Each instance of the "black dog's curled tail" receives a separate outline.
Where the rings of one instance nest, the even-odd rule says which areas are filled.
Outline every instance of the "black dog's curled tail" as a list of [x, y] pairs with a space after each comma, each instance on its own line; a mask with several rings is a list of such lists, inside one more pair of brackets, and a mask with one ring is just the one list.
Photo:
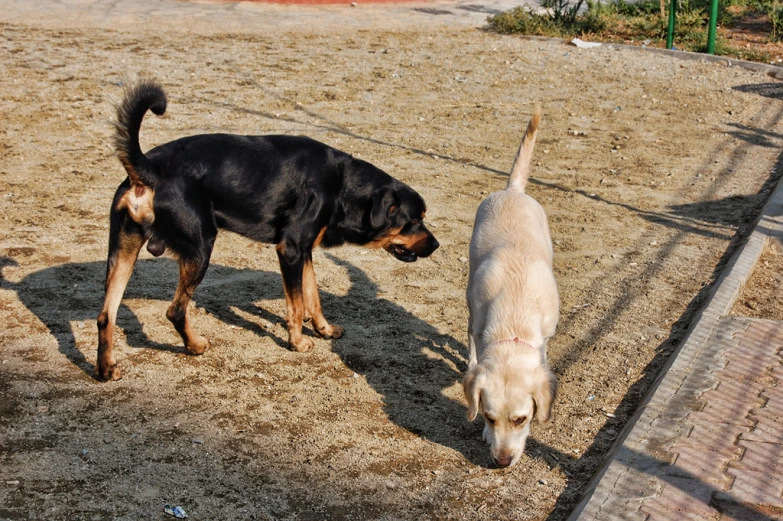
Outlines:
[[115, 134], [114, 141], [118, 156], [126, 170], [132, 185], [142, 185], [154, 187], [156, 176], [154, 169], [140, 148], [139, 139], [139, 132], [143, 118], [148, 109], [158, 116], [165, 114], [167, 102], [165, 93], [160, 85], [153, 80], [145, 79], [139, 81], [132, 85], [125, 87], [124, 99], [117, 107], [117, 120], [115, 124]]

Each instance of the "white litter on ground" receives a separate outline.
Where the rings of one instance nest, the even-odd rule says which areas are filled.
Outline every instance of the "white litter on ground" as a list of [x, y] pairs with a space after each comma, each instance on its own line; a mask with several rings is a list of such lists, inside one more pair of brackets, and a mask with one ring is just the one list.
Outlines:
[[578, 38], [575, 38], [569, 42], [579, 48], [592, 48], [601, 46], [601, 42], [586, 42]]

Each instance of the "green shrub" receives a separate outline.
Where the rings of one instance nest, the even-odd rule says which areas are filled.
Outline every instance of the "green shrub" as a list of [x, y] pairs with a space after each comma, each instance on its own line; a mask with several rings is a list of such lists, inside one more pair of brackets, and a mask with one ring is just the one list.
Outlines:
[[590, 7], [591, 2], [588, 1], [588, 10], [582, 17], [578, 19], [579, 27], [579, 32], [583, 34], [591, 34], [600, 33], [606, 30], [609, 26], [609, 16], [608, 16], [599, 10], [595, 10]]
[[585, 0], [576, 0], [575, 4], [571, 5], [570, 0], [542, 0], [541, 4], [544, 8], [551, 9], [552, 14], [551, 16], [554, 21], [560, 25], [564, 25], [567, 27], [573, 26], [576, 21], [579, 11]]
[[545, 36], [561, 36], [562, 32], [552, 20], [548, 17], [534, 13], [523, 7], [516, 7], [508, 11], [488, 17], [488, 22], [497, 32], [508, 34], [515, 34], [519, 33], [523, 34]]
[[660, 4], [657, 2], [647, 0], [643, 0], [638, 2], [622, 0], [615, 0], [614, 5], [616, 13], [622, 16], [633, 17], [649, 15], [654, 15], [660, 13]]
[[610, 17], [606, 15], [604, 11], [588, 8], [587, 12], [580, 16], [576, 16], [574, 12], [568, 11], [558, 15], [554, 7], [551, 15], [535, 13], [524, 7], [516, 7], [508, 11], [488, 17], [488, 22], [493, 29], [501, 33], [510, 34], [523, 34], [558, 37], [568, 37], [588, 33], [595, 34], [606, 30], [609, 24]]
[[667, 31], [667, 21], [663, 20], [660, 16], [651, 17], [637, 17], [630, 21], [630, 26], [634, 32], [641, 36], [652, 38], [665, 38]]
[[598, 1], [589, 0], [587, 1], [588, 9], [588, 14], [591, 14], [597, 16], [611, 17], [617, 14], [617, 11], [614, 3]]
[[[664, 14], [659, 0], [617, 0], [602, 2], [598, 0], [576, 0], [574, 5], [570, 5], [567, 0], [543, 0], [541, 4], [550, 9], [549, 13], [538, 14], [521, 7], [487, 18], [490, 24], [497, 32], [562, 37], [570, 37], [587, 34], [598, 39], [654, 40], [660, 46], [667, 37], [669, 0], [665, 0]], [[675, 45], [678, 49], [699, 52], [707, 51], [708, 14], [711, 0], [678, 0], [678, 9], [675, 33]], [[783, 40], [783, 0], [719, 0], [719, 24], [730, 23], [748, 13], [766, 14], [773, 24], [771, 40]], [[731, 47], [718, 33], [715, 50], [715, 54], [768, 63], [772, 58], [770, 53], [744, 48]], [[588, 2], [586, 12], [579, 13], [578, 9], [584, 1]]]
[[[708, 24], [708, 19], [702, 11], [692, 11], [679, 14], [677, 18], [676, 33], [677, 38], [686, 49], [693, 50], [706, 50], [707, 44], [707, 35], [706, 28]], [[665, 26], [662, 34], [666, 33]]]
[[783, 7], [778, 4], [777, 0], [767, 1], [766, 12], [772, 25], [772, 30], [769, 38], [774, 41], [780, 41], [783, 37]]

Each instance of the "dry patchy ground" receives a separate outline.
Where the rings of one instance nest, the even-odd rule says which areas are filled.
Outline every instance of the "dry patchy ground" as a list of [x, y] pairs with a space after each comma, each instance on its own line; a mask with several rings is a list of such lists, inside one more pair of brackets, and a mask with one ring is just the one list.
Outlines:
[[[775, 180], [782, 128], [781, 83], [741, 69], [604, 47], [587, 51], [559, 44], [495, 35], [465, 26], [345, 28], [334, 22], [295, 31], [283, 26], [261, 32], [214, 26], [202, 31], [179, 21], [99, 27], [85, 23], [29, 24], [15, 20], [0, 26], [0, 251], [2, 266], [0, 285], [0, 519], [159, 519], [165, 503], [182, 505], [193, 519], [564, 519], [688, 323], [730, 251], [757, 214]], [[125, 175], [111, 148], [112, 105], [129, 73], [153, 75], [165, 85], [171, 102], [165, 118], [148, 117], [141, 133], [144, 148], [187, 134], [209, 132], [306, 134], [367, 159], [418, 189], [428, 202], [428, 222], [443, 246], [429, 259], [404, 265], [383, 252], [351, 247], [316, 253], [315, 262], [326, 316], [348, 331], [340, 341], [317, 340], [313, 353], [301, 354], [286, 350], [283, 294], [274, 249], [227, 233], [219, 236], [209, 273], [195, 295], [194, 324], [213, 344], [202, 357], [188, 357], [164, 314], [177, 282], [175, 261], [143, 254], [120, 311], [117, 346], [124, 379], [104, 384], [92, 379], [97, 341], [95, 318], [101, 306], [110, 199]], [[545, 109], [529, 192], [546, 207], [555, 241], [555, 268], [562, 296], [561, 322], [549, 355], [561, 384], [552, 424], [534, 427], [524, 459], [512, 469], [491, 469], [479, 422], [468, 423], [460, 383], [466, 360], [466, 258], [474, 211], [486, 193], [502, 188], [521, 134], [536, 102]]]

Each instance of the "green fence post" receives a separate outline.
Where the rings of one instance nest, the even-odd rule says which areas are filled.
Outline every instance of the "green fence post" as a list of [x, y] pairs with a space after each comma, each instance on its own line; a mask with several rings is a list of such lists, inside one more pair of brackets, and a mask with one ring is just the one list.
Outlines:
[[714, 54], [715, 46], [716, 33], [718, 12], [718, 0], [711, 0], [711, 6], [709, 23], [708, 36], [707, 53]]
[[677, 0], [670, 0], [669, 11], [669, 15], [666, 48], [671, 50], [673, 46], [674, 32], [676, 20]]

